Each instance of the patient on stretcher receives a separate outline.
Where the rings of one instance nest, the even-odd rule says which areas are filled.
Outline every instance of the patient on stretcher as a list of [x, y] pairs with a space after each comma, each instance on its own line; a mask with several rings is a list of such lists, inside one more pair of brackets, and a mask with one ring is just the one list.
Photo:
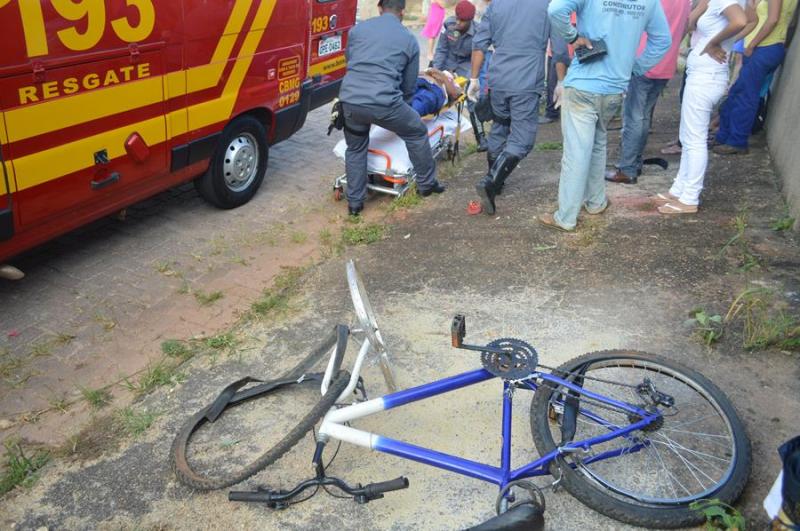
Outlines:
[[439, 113], [443, 108], [457, 100], [463, 93], [463, 89], [456, 81], [451, 73], [428, 67], [417, 79], [416, 91], [409, 104], [422, 117]]

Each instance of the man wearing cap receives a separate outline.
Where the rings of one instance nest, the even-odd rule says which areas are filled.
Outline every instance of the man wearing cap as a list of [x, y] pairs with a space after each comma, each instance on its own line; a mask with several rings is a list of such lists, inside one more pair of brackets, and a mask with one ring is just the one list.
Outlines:
[[[488, 139], [488, 174], [475, 186], [485, 212], [490, 215], [495, 214], [495, 197], [500, 193], [505, 181], [520, 161], [528, 155], [534, 145], [537, 130], [539, 99], [544, 90], [544, 67], [545, 53], [550, 35], [550, 24], [547, 14], [549, 0], [492, 0], [485, 12], [474, 36], [470, 82], [467, 93], [470, 100], [476, 101], [480, 92], [478, 77], [486, 53], [493, 44], [494, 52], [487, 76], [492, 113], [495, 118]], [[553, 50], [560, 55], [567, 52], [564, 42], [564, 50]]]
[[345, 156], [348, 207], [349, 215], [359, 215], [366, 198], [368, 173], [367, 166], [370, 126], [375, 124], [397, 134], [405, 143], [417, 177], [417, 189], [423, 197], [444, 192], [445, 188], [436, 180], [436, 168], [428, 138], [428, 130], [418, 114], [408, 103], [414, 96], [419, 72], [419, 46], [415, 37], [402, 23], [406, 0], [379, 0], [380, 15], [360, 23], [350, 30], [346, 51], [347, 69], [339, 93], [344, 119], [344, 134], [347, 145]]
[[[439, 70], [452, 72], [457, 75], [467, 78], [471, 77], [471, 58], [475, 26], [473, 22], [477, 8], [468, 0], [462, 0], [455, 6], [455, 16], [449, 18], [444, 22], [442, 31], [439, 37], [433, 61], [433, 67]], [[483, 125], [474, 114], [474, 102], [468, 101], [468, 109], [479, 152], [485, 152], [487, 148]]]

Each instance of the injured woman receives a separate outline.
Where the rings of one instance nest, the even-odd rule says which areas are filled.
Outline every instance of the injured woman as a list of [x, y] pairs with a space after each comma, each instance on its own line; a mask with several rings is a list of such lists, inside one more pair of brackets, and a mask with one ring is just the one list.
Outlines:
[[456, 101], [464, 94], [463, 89], [456, 81], [451, 73], [433, 68], [429, 68], [420, 74], [417, 80], [416, 91], [409, 104], [421, 117], [438, 114], [442, 109]]

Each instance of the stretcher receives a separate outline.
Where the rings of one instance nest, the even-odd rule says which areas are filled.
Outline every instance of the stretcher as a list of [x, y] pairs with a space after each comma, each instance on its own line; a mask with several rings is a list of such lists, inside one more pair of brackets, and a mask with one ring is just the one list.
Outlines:
[[[409, 158], [405, 143], [394, 133], [373, 124], [369, 133], [368, 166], [368, 190], [400, 197], [405, 194], [416, 181], [417, 175]], [[439, 113], [421, 117], [427, 127], [429, 140], [435, 161], [443, 156], [447, 160], [453, 160], [457, 155], [460, 135], [472, 129], [469, 120], [462, 120], [462, 112], [466, 99], [464, 94], [445, 106]], [[338, 202], [344, 195], [344, 190], [347, 183], [346, 174], [342, 174], [334, 180], [333, 189], [334, 197]], [[334, 148], [334, 154], [344, 162], [347, 144], [343, 138]]]

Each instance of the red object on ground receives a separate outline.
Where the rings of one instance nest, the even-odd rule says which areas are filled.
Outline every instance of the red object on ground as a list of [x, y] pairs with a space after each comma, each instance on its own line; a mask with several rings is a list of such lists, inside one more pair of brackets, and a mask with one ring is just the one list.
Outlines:
[[474, 200], [469, 202], [467, 209], [467, 213], [470, 215], [476, 215], [481, 213], [482, 212], [482, 208], [479, 202]]

